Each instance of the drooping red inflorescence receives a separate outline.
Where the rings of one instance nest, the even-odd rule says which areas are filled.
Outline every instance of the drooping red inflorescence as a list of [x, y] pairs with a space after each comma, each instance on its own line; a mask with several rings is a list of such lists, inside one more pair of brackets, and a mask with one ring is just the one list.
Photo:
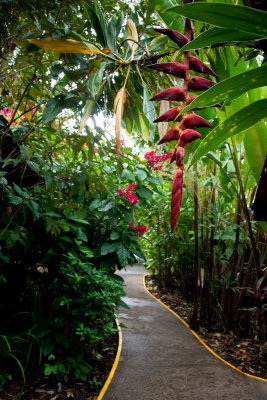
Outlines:
[[183, 170], [179, 168], [175, 170], [173, 179], [172, 188], [171, 212], [171, 231], [173, 232], [174, 230], [179, 216], [182, 199], [183, 189]]
[[[162, 100], [183, 102], [183, 105], [174, 107], [159, 116], [153, 122], [168, 122], [173, 121], [181, 123], [174, 126], [160, 139], [159, 144], [166, 143], [175, 140], [177, 141], [175, 148], [170, 157], [170, 163], [175, 161], [176, 165], [176, 169], [174, 173], [172, 188], [171, 215], [171, 231], [174, 231], [179, 216], [182, 197], [185, 147], [193, 141], [201, 137], [201, 134], [193, 128], [204, 127], [211, 128], [210, 122], [197, 114], [191, 112], [200, 109], [195, 107], [190, 113], [177, 117], [185, 106], [191, 103], [198, 95], [189, 96], [188, 92], [203, 91], [207, 90], [216, 84], [216, 83], [208, 79], [197, 76], [190, 76], [189, 69], [199, 73], [203, 73], [217, 77], [217, 74], [199, 59], [188, 51], [184, 53], [184, 64], [173, 62], [158, 63], [148, 66], [152, 69], [171, 74], [185, 80], [183, 86], [174, 86], [166, 89], [154, 95], [150, 100]], [[172, 29], [156, 28], [155, 31], [166, 35], [180, 47], [186, 45], [189, 41], [193, 39], [193, 29], [191, 25], [190, 20], [186, 20], [185, 29], [185, 35]], [[155, 166], [159, 160], [155, 154], [155, 150], [147, 154], [146, 157], [150, 166], [155, 169]], [[162, 167], [158, 165], [158, 170]], [[217, 104], [214, 106], [221, 106]]]

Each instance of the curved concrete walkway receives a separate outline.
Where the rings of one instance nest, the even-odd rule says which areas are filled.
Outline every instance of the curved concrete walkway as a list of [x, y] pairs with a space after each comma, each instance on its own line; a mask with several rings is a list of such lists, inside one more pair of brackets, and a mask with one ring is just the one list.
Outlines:
[[179, 320], [170, 312], [148, 294], [143, 287], [143, 276], [145, 272], [144, 268], [137, 265], [119, 273], [125, 279], [127, 297], [123, 298], [130, 308], [120, 310], [120, 322], [128, 327], [123, 332], [122, 354], [113, 379], [103, 399], [106, 400], [254, 400], [267, 400], [267, 382], [262, 381], [247, 377], [226, 365], [208, 352]]

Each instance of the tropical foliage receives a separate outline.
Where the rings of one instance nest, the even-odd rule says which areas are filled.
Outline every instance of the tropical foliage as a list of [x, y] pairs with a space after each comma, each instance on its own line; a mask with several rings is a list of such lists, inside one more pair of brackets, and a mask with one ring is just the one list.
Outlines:
[[[0, 384], [17, 377], [23, 381], [35, 375], [70, 376], [93, 382], [92, 367], [101, 355], [97, 349], [115, 330], [116, 306], [122, 305], [123, 281], [114, 273], [145, 254], [147, 268], [158, 276], [160, 287], [179, 287], [186, 298], [195, 300], [191, 323], [196, 329], [200, 323], [207, 326], [218, 325], [225, 329], [267, 340], [266, 298], [266, 230], [264, 214], [265, 196], [264, 174], [255, 200], [257, 188], [267, 152], [266, 126], [266, 11], [259, 1], [259, 9], [234, 3], [200, 2], [182, 5], [172, 0], [160, 0], [133, 2], [86, 1], [68, 2], [29, 0], [26, 5], [16, 0], [1, 2], [1, 23], [0, 132], [0, 210], [0, 296], [1, 300], [0, 347]], [[176, 189], [184, 191], [176, 230], [171, 234], [169, 224], [171, 184], [174, 167], [167, 162], [174, 159], [173, 150], [166, 139], [186, 128], [184, 121], [191, 115], [205, 121], [194, 142], [178, 139], [184, 154], [178, 161], [178, 169], [185, 171], [185, 181], [173, 186], [173, 198], [172, 231], [178, 218]], [[155, 97], [170, 87], [183, 87], [186, 93], [178, 98]], [[161, 35], [163, 31], [180, 32], [178, 38], [187, 38], [181, 47], [168, 35]], [[205, 92], [193, 85], [188, 74], [190, 61], [196, 83], [206, 82]], [[174, 74], [166, 71], [174, 62], [180, 65]], [[192, 67], [197, 58], [202, 71]], [[177, 120], [181, 123], [178, 129], [174, 128]], [[195, 97], [189, 100], [187, 90]], [[252, 202], [256, 207], [253, 219]], [[207, 77], [213, 80], [207, 87]], [[126, 133], [131, 137], [124, 143]]]

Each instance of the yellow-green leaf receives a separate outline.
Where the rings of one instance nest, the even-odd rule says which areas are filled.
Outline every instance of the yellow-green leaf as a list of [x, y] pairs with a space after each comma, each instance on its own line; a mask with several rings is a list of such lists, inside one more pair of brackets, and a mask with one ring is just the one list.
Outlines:
[[101, 51], [95, 46], [87, 42], [86, 41], [86, 45], [84, 42], [71, 39], [67, 39], [63, 38], [53, 40], [50, 36], [38, 39], [28, 39], [29, 42], [47, 51], [51, 51], [61, 53], [70, 53], [93, 54], [102, 54], [106, 52], [106, 48], [105, 51]]

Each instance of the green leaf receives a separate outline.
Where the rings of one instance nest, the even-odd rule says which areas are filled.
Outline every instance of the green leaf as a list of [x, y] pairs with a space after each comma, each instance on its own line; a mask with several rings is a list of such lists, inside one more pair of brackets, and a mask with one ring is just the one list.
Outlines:
[[101, 212], [105, 212], [113, 208], [114, 206], [114, 202], [107, 199], [105, 200], [103, 200], [100, 204], [98, 210]]
[[89, 91], [94, 99], [98, 93], [100, 87], [103, 80], [104, 70], [105, 72], [106, 63], [102, 61], [99, 67], [96, 72], [92, 75], [90, 77], [88, 80], [87, 85]]
[[103, 14], [101, 10], [96, 1], [94, 1], [92, 5], [85, 3], [84, 2], [84, 6], [87, 12], [90, 19], [90, 24], [89, 29], [91, 30], [93, 26], [93, 28], [96, 32], [98, 40], [99, 40], [103, 47], [107, 47], [107, 38], [108, 36], [107, 31], [107, 27], [105, 19]]
[[266, 124], [264, 121], [260, 121], [252, 127], [247, 130], [245, 135], [244, 142], [245, 150], [247, 159], [250, 165], [251, 171], [257, 183], [259, 180], [264, 163], [265, 157], [267, 154], [267, 145]]
[[136, 190], [137, 195], [139, 195], [139, 196], [148, 200], [151, 200], [153, 195], [153, 194], [150, 190], [145, 187], [141, 187]]
[[262, 119], [266, 117], [267, 99], [263, 99], [255, 102], [245, 107], [241, 110], [236, 113], [223, 122], [210, 132], [202, 141], [194, 154], [190, 163], [190, 166], [210, 151], [213, 151], [218, 148], [220, 144], [230, 137], [249, 128], [257, 123]]
[[148, 90], [146, 86], [144, 86], [143, 91], [143, 111], [145, 115], [149, 122], [150, 137], [149, 138], [152, 142], [154, 138], [153, 132], [154, 133], [156, 125], [155, 127], [155, 124], [153, 122], [156, 117], [155, 108], [153, 103], [149, 101], [150, 96]]
[[239, 74], [220, 82], [206, 91], [204, 92], [189, 105], [183, 109], [181, 113], [187, 112], [194, 108], [206, 106], [218, 103], [225, 101], [230, 101], [238, 97], [249, 90], [267, 85], [267, 65], [265, 65]]
[[126, 169], [124, 169], [122, 173], [122, 177], [124, 177], [130, 181], [132, 181], [132, 183], [135, 179], [135, 176], [130, 170]]
[[136, 177], [142, 182], [147, 178], [147, 173], [142, 169], [136, 169], [135, 172]]
[[49, 217], [62, 218], [62, 215], [53, 211], [46, 211], [48, 212], [44, 212], [43, 215]]
[[42, 121], [44, 124], [53, 120], [54, 120], [57, 115], [62, 112], [63, 109], [66, 108], [66, 104], [67, 104], [66, 100], [66, 96], [65, 96], [61, 94], [53, 98], [48, 101], [45, 109], [43, 114]]
[[195, 20], [205, 22], [216, 26], [248, 32], [259, 35], [259, 37], [267, 37], [267, 26], [266, 22], [267, 18], [267, 12], [259, 10], [254, 8], [236, 5], [221, 3], [203, 3], [199, 2], [180, 6], [176, 6], [169, 9], [166, 11], [176, 13]]
[[101, 255], [106, 255], [116, 251], [117, 250], [120, 243], [118, 242], [114, 242], [114, 241], [112, 242], [106, 242], [102, 244], [100, 251]]
[[150, 53], [153, 54], [163, 50], [168, 46], [168, 38], [165, 36], [162, 35], [160, 36], [155, 37], [147, 47]]
[[80, 124], [79, 130], [78, 133], [80, 133], [86, 125], [86, 123], [91, 115], [93, 111], [96, 102], [94, 101], [96, 100], [89, 99], [91, 100], [87, 100], [84, 107], [83, 114]]
[[10, 261], [10, 258], [5, 255], [0, 251], [0, 260], [1, 260], [6, 263], [10, 263], [11, 259]]
[[83, 224], [89, 225], [89, 222], [83, 219], [78, 218], [74, 217], [70, 217], [72, 216], [68, 217], [68, 221], [69, 220]]
[[202, 33], [182, 48], [182, 51], [192, 50], [201, 48], [211, 46], [215, 44], [230, 43], [235, 42], [246, 41], [255, 39], [259, 39], [261, 35], [257, 35], [252, 33], [239, 31], [228, 28], [224, 28], [214, 27]]
[[126, 249], [128, 248], [124, 247], [122, 243], [119, 243], [117, 251], [117, 253], [121, 266], [125, 266], [129, 263], [128, 259], [130, 258], [130, 252]]
[[117, 240], [120, 236], [120, 232], [114, 231], [112, 231], [110, 235], [110, 240]]
[[107, 35], [108, 47], [113, 51], [117, 50], [116, 49], [116, 45], [118, 36], [121, 30], [124, 18], [124, 15], [120, 12], [118, 16], [114, 15], [108, 23], [107, 26]]
[[158, 13], [161, 18], [168, 28], [174, 29], [179, 31], [183, 30], [184, 26], [184, 22], [182, 18], [178, 16], [177, 16], [175, 12], [173, 12], [171, 7], [177, 4], [177, 0], [151, 0], [147, 3], [152, 3], [153, 7]]
[[42, 349], [44, 356], [46, 356], [52, 352], [55, 348], [55, 341], [51, 338], [49, 338], [45, 340], [44, 341], [42, 344]]

